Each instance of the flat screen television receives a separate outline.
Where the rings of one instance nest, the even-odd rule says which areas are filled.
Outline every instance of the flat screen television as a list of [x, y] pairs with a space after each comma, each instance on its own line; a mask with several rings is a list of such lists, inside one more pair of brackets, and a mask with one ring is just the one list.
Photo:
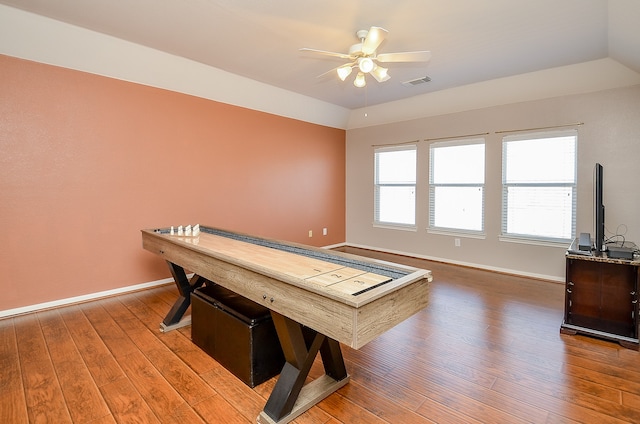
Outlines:
[[594, 205], [595, 229], [594, 248], [596, 256], [601, 256], [602, 252], [606, 251], [605, 238], [605, 208], [603, 198], [603, 167], [600, 163], [596, 163], [594, 170]]

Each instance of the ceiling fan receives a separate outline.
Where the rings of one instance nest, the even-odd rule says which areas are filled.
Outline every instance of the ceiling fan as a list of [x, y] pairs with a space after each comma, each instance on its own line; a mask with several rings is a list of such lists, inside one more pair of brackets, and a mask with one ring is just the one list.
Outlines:
[[375, 78], [378, 82], [383, 82], [390, 79], [387, 68], [382, 67], [377, 63], [410, 62], [426, 62], [430, 60], [431, 56], [431, 51], [418, 51], [391, 53], [384, 53], [378, 54], [377, 49], [386, 38], [388, 31], [380, 27], [373, 26], [368, 30], [360, 30], [355, 33], [360, 42], [351, 46], [348, 53], [339, 53], [308, 48], [302, 48], [299, 50], [329, 56], [341, 58], [350, 61], [348, 63], [341, 65], [321, 75], [322, 76], [332, 72], [336, 71], [339, 78], [343, 81], [352, 73], [353, 69], [357, 68], [358, 72], [353, 83], [357, 87], [364, 87], [366, 84], [365, 74], [369, 74]]

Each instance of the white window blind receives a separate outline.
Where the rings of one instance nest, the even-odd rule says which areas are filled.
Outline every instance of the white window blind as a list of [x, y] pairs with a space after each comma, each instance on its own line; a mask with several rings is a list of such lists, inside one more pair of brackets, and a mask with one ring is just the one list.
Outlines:
[[576, 201], [576, 170], [577, 130], [503, 137], [503, 190], [502, 235], [507, 236], [553, 242], [569, 242], [575, 235]]
[[484, 192], [485, 170], [485, 148], [484, 139], [469, 140], [435, 143], [430, 146], [430, 174], [429, 225], [431, 229], [451, 230], [477, 233], [484, 232]]
[[380, 224], [415, 225], [416, 187], [416, 145], [375, 149], [375, 189], [374, 222]]

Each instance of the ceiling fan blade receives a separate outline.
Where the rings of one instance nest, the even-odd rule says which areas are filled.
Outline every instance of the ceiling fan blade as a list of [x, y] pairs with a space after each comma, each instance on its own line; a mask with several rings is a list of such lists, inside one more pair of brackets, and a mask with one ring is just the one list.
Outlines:
[[413, 51], [411, 52], [385, 53], [377, 55], [376, 60], [380, 62], [386, 63], [391, 62], [426, 62], [430, 60], [431, 56], [431, 51]]
[[372, 26], [368, 32], [367, 36], [362, 44], [362, 53], [365, 55], [369, 55], [374, 54], [376, 50], [386, 37], [388, 31], [382, 28], [378, 27]]
[[343, 59], [354, 59], [348, 54], [340, 53], [327, 51], [308, 48], [301, 48], [300, 51], [309, 52], [322, 55], [335, 57]]

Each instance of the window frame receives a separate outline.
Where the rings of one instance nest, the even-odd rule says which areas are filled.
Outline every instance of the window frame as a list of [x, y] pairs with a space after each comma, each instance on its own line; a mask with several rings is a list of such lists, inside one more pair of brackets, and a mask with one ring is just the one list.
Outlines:
[[[430, 233], [462, 235], [474, 238], [485, 238], [485, 211], [486, 189], [486, 140], [483, 136], [474, 138], [450, 140], [431, 143], [429, 147], [429, 213], [429, 223], [427, 231]], [[478, 230], [456, 227], [444, 227], [435, 225], [436, 213], [436, 204], [435, 193], [437, 187], [479, 188], [482, 192], [481, 197], [481, 216], [480, 218], [481, 228]], [[434, 166], [435, 160], [434, 149], [461, 146], [471, 146], [473, 145], [482, 145], [484, 149], [483, 154], [483, 174], [481, 183], [434, 183]]]
[[[397, 145], [392, 146], [376, 147], [374, 150], [374, 214], [373, 225], [376, 227], [412, 230], [416, 230], [417, 212], [417, 159], [418, 155], [417, 148], [417, 143]], [[413, 188], [414, 203], [413, 214], [413, 224], [408, 223], [389, 221], [384, 221], [380, 220], [380, 187], [408, 187]], [[378, 154], [383, 153], [403, 151], [414, 150], [415, 160], [415, 170], [413, 183], [408, 182], [400, 183], [379, 183], [379, 169]]]
[[[571, 242], [576, 235], [577, 203], [578, 133], [575, 129], [546, 131], [504, 136], [502, 140], [502, 161], [501, 226], [500, 241], [516, 242], [551, 246], [566, 245]], [[571, 233], [568, 238], [556, 237], [545, 235], [511, 233], [507, 231], [509, 216], [508, 193], [510, 187], [555, 188], [561, 188], [570, 189], [571, 195]], [[574, 146], [573, 169], [573, 182], [558, 182], [510, 183], [506, 181], [507, 161], [507, 144], [511, 142], [524, 141], [531, 141], [567, 137], [573, 137]]]

